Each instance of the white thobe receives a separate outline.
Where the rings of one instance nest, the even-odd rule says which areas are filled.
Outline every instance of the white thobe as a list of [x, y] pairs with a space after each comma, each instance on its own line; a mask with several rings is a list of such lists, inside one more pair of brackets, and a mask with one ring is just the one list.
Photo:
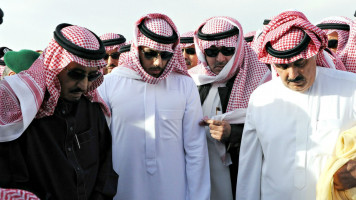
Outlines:
[[327, 159], [332, 156], [335, 144], [340, 133], [356, 125], [356, 74], [318, 67], [315, 82], [306, 92], [302, 93], [291, 90], [284, 86], [280, 78], [267, 82], [256, 89], [251, 96], [247, 112], [240, 152], [239, 168], [236, 194], [238, 200], [278, 200], [282, 199], [301, 200], [316, 200], [316, 184]]
[[210, 185], [209, 168], [206, 138], [203, 127], [198, 125], [203, 116], [198, 92], [196, 86], [190, 77], [172, 72], [168, 77], [157, 84], [149, 84], [143, 81], [124, 75], [130, 69], [119, 67], [122, 69], [116, 70], [105, 76], [104, 82], [99, 88], [99, 93], [111, 109], [110, 129], [112, 133], [113, 153], [113, 163], [115, 171], [119, 174], [118, 190], [115, 199], [120, 200], [194, 200], [199, 199], [208, 200], [210, 195]]
[[[232, 192], [230, 174], [229, 165], [231, 162], [230, 155], [226, 152], [226, 148], [224, 144], [211, 137], [209, 126], [205, 126], [205, 131], [207, 136], [207, 140], [209, 155], [210, 174], [211, 184], [211, 195], [210, 200], [233, 200]], [[214, 116], [222, 114], [222, 108], [220, 98], [218, 91], [218, 87], [225, 87], [226, 83], [213, 83], [206, 98], [202, 106], [204, 116], [208, 116], [210, 120]], [[226, 155], [229, 161], [225, 162], [225, 159]], [[216, 109], [219, 108], [219, 111]], [[224, 159], [221, 157], [224, 156]]]

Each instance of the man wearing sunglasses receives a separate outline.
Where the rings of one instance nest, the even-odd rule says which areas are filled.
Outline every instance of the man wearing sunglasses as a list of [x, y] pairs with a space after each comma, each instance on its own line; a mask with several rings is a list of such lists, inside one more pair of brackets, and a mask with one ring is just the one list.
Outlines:
[[30, 68], [15, 75], [6, 77], [0, 83], [0, 187], [24, 189], [32, 192], [42, 199], [56, 199], [60, 200], [75, 199], [112, 199], [115, 194], [118, 177], [112, 166], [111, 134], [106, 122], [105, 116], [110, 116], [110, 111], [98, 94], [96, 88], [103, 82], [103, 77], [99, 70], [107, 65], [103, 59], [105, 55], [105, 48], [98, 36], [83, 27], [66, 24], [59, 24], [54, 33], [54, 37], [39, 58], [34, 61]]
[[120, 55], [119, 51], [120, 47], [125, 45], [126, 39], [123, 35], [118, 34], [114, 33], [107, 33], [100, 36], [100, 38], [105, 46], [106, 54], [103, 60], [105, 60], [107, 64], [105, 68], [103, 68], [103, 74], [107, 74], [111, 72], [114, 68], [118, 66], [118, 62]]
[[210, 186], [208, 157], [206, 140], [203, 127], [199, 126], [199, 122], [202, 118], [202, 112], [196, 87], [193, 81], [188, 75], [179, 44], [179, 34], [175, 25], [168, 16], [156, 13], [144, 16], [135, 23], [135, 30], [132, 43], [121, 66], [105, 77], [105, 81], [99, 88], [99, 93], [112, 110], [112, 115], [109, 121], [113, 139], [113, 159], [114, 169], [121, 174], [118, 184], [118, 193], [114, 199], [128, 199], [133, 200], [152, 199], [190, 199], [209, 200]]
[[329, 17], [324, 19], [319, 23], [316, 26], [323, 30], [327, 34], [328, 38], [328, 48], [336, 54], [341, 60], [345, 67], [347, 71], [351, 72], [356, 73], [356, 50], [355, 39], [351, 39], [355, 35], [356, 27], [352, 32], [352, 28], [356, 26], [356, 22], [346, 17], [340, 16], [335, 16], [333, 17]]
[[211, 200], [229, 199], [233, 199], [235, 194], [239, 149], [247, 104], [250, 95], [255, 88], [270, 78], [270, 73], [266, 65], [258, 61], [257, 56], [248, 44], [245, 42], [242, 29], [238, 21], [229, 17], [214, 17], [205, 21], [195, 32], [195, 36], [197, 55], [201, 63], [188, 71], [197, 85], [199, 90], [203, 112], [206, 117], [201, 125], [206, 125], [206, 133], [208, 144], [211, 181]]
[[[271, 64], [278, 74], [276, 78], [260, 86], [252, 93], [247, 111], [241, 146], [238, 178], [236, 195], [238, 200], [253, 199], [257, 200], [287, 199], [320, 200], [340, 198], [331, 198], [332, 193], [339, 193], [344, 194], [345, 190], [356, 187], [356, 161], [343, 159], [345, 165], [336, 173], [331, 173], [337, 167], [327, 168], [328, 159], [336, 157], [335, 145], [341, 132], [356, 126], [356, 75], [338, 69], [324, 51], [327, 45], [327, 36], [321, 29], [311, 24], [303, 13], [296, 11], [285, 11], [274, 17], [264, 29], [258, 47], [260, 61]], [[316, 191], [318, 179], [324, 171], [328, 172], [329, 181], [323, 181], [318, 183], [324, 186], [321, 190]]]
[[198, 64], [198, 59], [196, 54], [194, 41], [193, 36], [194, 32], [192, 31], [181, 34], [180, 45], [182, 49], [183, 56], [185, 60], [187, 67], [188, 70], [194, 67]]

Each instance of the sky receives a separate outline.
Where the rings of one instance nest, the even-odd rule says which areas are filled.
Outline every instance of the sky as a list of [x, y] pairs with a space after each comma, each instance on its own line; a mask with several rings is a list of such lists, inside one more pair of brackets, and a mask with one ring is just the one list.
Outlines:
[[264, 20], [272, 17], [286, 10], [294, 9], [303, 12], [312, 23], [316, 24], [324, 18], [332, 16], [343, 16], [355, 19], [354, 14], [356, 10], [356, 0], [178, 0], [76, 0], [0, 0], [0, 7], [4, 13], [3, 23], [0, 26], [0, 47], [5, 46], [17, 51], [23, 49], [40, 50], [44, 50], [53, 36], [53, 32], [58, 24], [65, 23], [82, 26], [87, 28], [99, 36], [109, 32], [123, 34], [127, 40], [131, 40], [133, 33], [134, 23], [142, 16], [149, 13], [162, 13], [168, 15], [176, 25], [180, 33], [197, 30], [197, 28], [204, 20], [213, 16], [227, 16], [232, 17], [238, 20], [242, 26], [244, 34], [261, 28]]

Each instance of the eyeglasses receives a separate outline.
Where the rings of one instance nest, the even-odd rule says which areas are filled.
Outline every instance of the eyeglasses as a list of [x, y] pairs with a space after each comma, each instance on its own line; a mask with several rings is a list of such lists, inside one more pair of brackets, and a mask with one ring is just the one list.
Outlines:
[[89, 73], [88, 75], [84, 73], [80, 72], [79, 71], [75, 69], [73, 70], [69, 70], [65, 68], [67, 70], [67, 74], [71, 79], [75, 80], [80, 81], [87, 77], [88, 81], [91, 82], [92, 82], [98, 79], [102, 74], [100, 71], [97, 71]]
[[106, 54], [104, 58], [104, 60], [106, 60], [110, 57], [109, 56], [113, 58], [111, 59], [118, 59], [120, 55], [120, 53], [116, 52], [111, 54]]
[[156, 58], [159, 54], [162, 60], [169, 60], [173, 55], [173, 53], [165, 51], [159, 52], [159, 53], [156, 51], [151, 50], [147, 51], [141, 50], [144, 55], [145, 58], [147, 59], [151, 59]]
[[220, 52], [225, 56], [232, 56], [235, 52], [235, 47], [222, 47], [221, 49], [215, 48], [205, 49], [204, 51], [206, 55], [206, 56], [211, 57], [216, 57], [219, 53]]
[[184, 50], [187, 54], [192, 55], [196, 54], [195, 48], [183, 48], [182, 51], [184, 54]]

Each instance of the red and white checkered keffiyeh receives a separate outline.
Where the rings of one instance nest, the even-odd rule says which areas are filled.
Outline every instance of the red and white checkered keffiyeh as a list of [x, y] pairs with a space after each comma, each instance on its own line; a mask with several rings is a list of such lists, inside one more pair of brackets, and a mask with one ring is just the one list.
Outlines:
[[[317, 65], [322, 67], [333, 68], [334, 66], [326, 60], [324, 52], [322, 53], [327, 44], [327, 36], [321, 29], [310, 23], [304, 14], [298, 11], [285, 11], [275, 17], [265, 26], [259, 39], [258, 50], [258, 56], [259, 60], [265, 63], [270, 63], [287, 64], [302, 58], [305, 59], [311, 58], [312, 56], [317, 55]], [[299, 54], [291, 58], [275, 58], [266, 51], [266, 45], [269, 41], [275, 50], [282, 51], [291, 49], [299, 44], [300, 44], [306, 33], [311, 39], [308, 45], [308, 47]], [[335, 68], [341, 70], [346, 70], [340, 59], [337, 59], [335, 54], [330, 54], [336, 61]]]
[[[135, 24], [134, 34], [130, 52], [127, 55], [122, 66], [131, 69], [137, 73], [142, 79], [144, 81], [151, 84], [155, 84], [164, 79], [173, 71], [179, 73], [189, 76], [181, 50], [179, 43], [179, 34], [178, 30], [172, 20], [166, 15], [157, 13], [148, 14], [140, 18]], [[146, 46], [153, 49], [160, 51], [164, 51], [173, 52], [174, 54], [167, 64], [163, 72], [160, 77], [156, 78], [150, 75], [145, 71], [141, 65], [139, 58], [139, 46]], [[144, 19], [144, 25], [151, 31], [159, 35], [168, 37], [173, 35], [173, 31], [177, 33], [178, 39], [174, 44], [165, 44], [154, 41], [150, 39], [144, 35], [140, 32], [138, 26]]]
[[[183, 38], [181, 37], [189, 37], [193, 38], [194, 36], [194, 31], [188, 31], [190, 32], [186, 32], [180, 35], [182, 36], [179, 37]], [[190, 46], [194, 44], [194, 42], [192, 43], [180, 43], [181, 48], [185, 48]]]
[[350, 28], [350, 35], [347, 43], [345, 49], [344, 48], [345, 54], [341, 56], [343, 57], [341, 58], [346, 58], [345, 64], [347, 71], [351, 72], [356, 73], [356, 18], [353, 22], [351, 27]]
[[[102, 41], [106, 40], [117, 39], [121, 37], [119, 34], [113, 33], [106, 33], [102, 35], [101, 34], [100, 38]], [[126, 44], [125, 41], [124, 43], [116, 45], [109, 46], [105, 46], [105, 50], [108, 51], [110, 51], [116, 48], [117, 48], [117, 51], [119, 51], [120, 47]]]
[[30, 192], [24, 190], [16, 189], [6, 189], [0, 188], [0, 199], [3, 200], [40, 200], [37, 196]]
[[[125, 52], [121, 53], [118, 61], [118, 66], [124, 65], [125, 63], [129, 62], [128, 57], [130, 56], [128, 56], [130, 51]], [[130, 41], [125, 44], [127, 45], [132, 45], [132, 41]]]
[[[347, 63], [347, 59], [349, 55], [349, 51], [352, 52], [352, 46], [355, 50], [355, 43], [348, 43], [350, 34], [349, 30], [328, 29], [323, 29], [324, 32], [328, 35], [334, 32], [338, 33], [338, 43], [336, 53], [337, 55], [341, 60], [345, 66], [347, 71], [350, 71], [356, 73], [356, 64], [355, 62], [351, 62]], [[330, 23], [339, 24], [350, 25], [350, 31], [352, 27], [354, 22], [350, 19], [346, 17], [340, 16], [335, 16], [333, 17], [329, 17], [324, 19], [320, 22], [317, 24], [325, 24]], [[347, 50], [346, 48], [347, 44], [349, 44]], [[352, 53], [350, 55], [352, 58]]]
[[[192, 76], [197, 85], [201, 85], [209, 83], [220, 82], [225, 82], [237, 74], [232, 90], [226, 112], [232, 111], [239, 108], [247, 108], [248, 103], [251, 93], [270, 76], [270, 72], [267, 66], [259, 61], [256, 54], [249, 45], [245, 42], [241, 25], [237, 20], [229, 17], [213, 17], [208, 19], [202, 24], [199, 27], [194, 34], [194, 40], [198, 58], [201, 64], [189, 70], [190, 75]], [[235, 47], [236, 49], [235, 53], [229, 62], [225, 66], [223, 70], [217, 75], [210, 70], [204, 55], [203, 51], [213, 45], [219, 47], [223, 46], [228, 47]], [[221, 40], [213, 41], [203, 41], [197, 37], [198, 31], [203, 25], [202, 32], [205, 34], [212, 34], [224, 32], [231, 30], [235, 25], [239, 30], [239, 35], [235, 35]]]
[[[27, 87], [34, 96], [36, 103], [32, 108], [22, 108], [16, 95], [11, 85], [5, 80], [0, 83], [0, 125], [4, 125], [16, 122], [21, 120], [23, 115], [22, 111], [30, 109], [37, 109], [36, 119], [52, 115], [59, 99], [61, 87], [57, 75], [71, 62], [75, 62], [83, 66], [101, 68], [105, 66], [106, 64], [104, 60], [92, 60], [84, 59], [74, 55], [61, 47], [53, 38], [45, 50], [27, 71], [23, 71], [16, 75]], [[73, 43], [84, 48], [94, 50], [99, 49], [99, 42], [93, 34], [85, 28], [77, 26], [69, 26], [61, 30], [61, 31], [64, 36]], [[101, 77], [93, 82], [87, 93], [83, 94], [91, 101], [100, 103], [105, 114], [110, 116], [109, 109], [99, 95], [96, 89], [103, 81], [103, 77]]]
[[256, 31], [252, 31], [247, 33], [244, 35], [244, 39], [245, 38], [253, 37], [252, 41], [248, 42], [245, 42], [249, 45], [252, 46], [254, 41], [254, 38], [256, 34]]

